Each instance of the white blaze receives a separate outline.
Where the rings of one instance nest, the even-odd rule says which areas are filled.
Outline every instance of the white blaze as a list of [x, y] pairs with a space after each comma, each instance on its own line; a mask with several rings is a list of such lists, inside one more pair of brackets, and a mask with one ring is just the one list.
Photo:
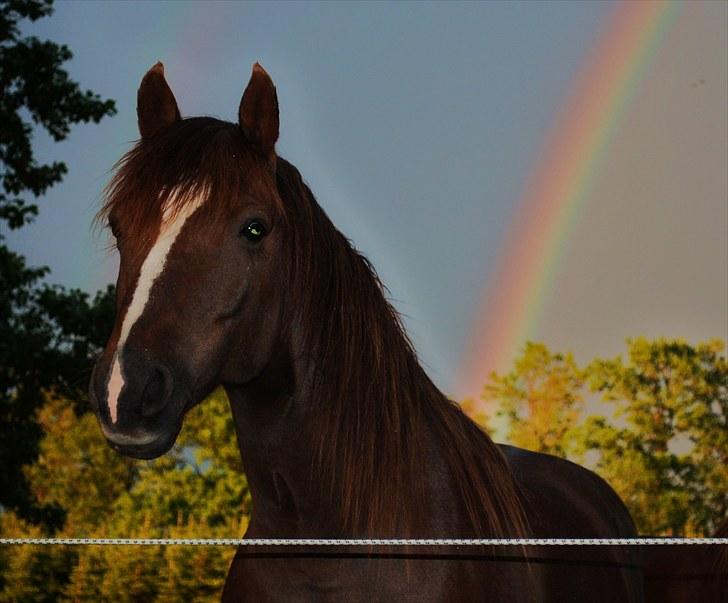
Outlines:
[[133, 326], [142, 315], [149, 298], [154, 283], [163, 272], [168, 254], [173, 244], [187, 220], [204, 202], [207, 196], [204, 191], [185, 203], [176, 214], [171, 211], [174, 205], [175, 191], [170, 194], [169, 200], [164, 209], [159, 234], [143, 263], [131, 302], [127, 309], [122, 325], [110, 377], [107, 386], [107, 397], [110, 415], [112, 423], [116, 423], [118, 411], [117, 405], [119, 396], [124, 386], [123, 370], [121, 357], [124, 344]]

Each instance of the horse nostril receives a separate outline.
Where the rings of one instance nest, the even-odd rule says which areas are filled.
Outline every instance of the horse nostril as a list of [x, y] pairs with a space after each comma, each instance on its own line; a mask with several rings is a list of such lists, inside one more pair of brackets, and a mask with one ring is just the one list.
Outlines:
[[156, 367], [152, 371], [146, 384], [142, 396], [141, 410], [144, 417], [151, 417], [157, 415], [164, 409], [168, 402], [172, 392], [172, 378], [170, 373], [165, 367]]

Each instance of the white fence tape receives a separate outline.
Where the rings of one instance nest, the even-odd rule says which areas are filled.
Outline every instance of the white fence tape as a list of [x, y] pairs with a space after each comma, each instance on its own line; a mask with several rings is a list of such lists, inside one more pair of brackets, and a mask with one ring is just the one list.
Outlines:
[[269, 546], [357, 547], [370, 546], [590, 546], [675, 545], [721, 545], [728, 546], [728, 538], [711, 538], [641, 537], [639, 538], [551, 538], [547, 539], [535, 538], [509, 539], [247, 539], [225, 538], [40, 538], [0, 538], [0, 545], [85, 545], [146, 546], [169, 545], [204, 546], [239, 546], [246, 547]]

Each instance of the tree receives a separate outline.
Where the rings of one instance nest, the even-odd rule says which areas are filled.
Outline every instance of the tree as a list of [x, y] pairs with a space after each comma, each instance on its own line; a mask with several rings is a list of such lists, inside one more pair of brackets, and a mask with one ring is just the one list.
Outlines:
[[93, 360], [110, 331], [114, 313], [114, 293], [111, 287], [97, 294], [93, 300], [84, 292], [46, 285], [39, 282], [47, 270], [26, 267], [24, 259], [0, 244], [0, 440], [4, 443], [0, 449], [0, 505], [16, 510], [29, 519], [58, 527], [61, 518], [52, 507], [36, 505], [31, 496], [21, 468], [35, 459], [41, 430], [36, 421], [35, 412], [43, 402], [45, 392], [54, 391], [76, 401], [76, 410], [81, 412]]
[[[21, 467], [35, 459], [40, 432], [34, 414], [43, 401], [44, 391], [54, 390], [77, 401], [83, 400], [92, 360], [110, 330], [114, 312], [113, 289], [109, 288], [92, 299], [83, 292], [44, 284], [48, 269], [28, 267], [23, 257], [11, 251], [0, 232], [0, 440], [4, 443], [0, 449], [0, 506], [18, 511], [24, 517], [57, 528], [63, 519], [57, 508], [39, 505], [32, 500]], [[44, 128], [56, 141], [65, 140], [73, 124], [98, 120], [115, 113], [114, 103], [78, 86], [61, 66], [73, 56], [66, 46], [32, 37], [20, 37], [18, 23], [23, 19], [34, 21], [52, 13], [52, 0], [0, 0], [0, 164], [0, 222], [13, 230], [27, 224], [38, 212], [37, 204], [25, 198], [26, 193], [38, 197], [61, 179], [68, 169], [62, 161], [39, 165], [34, 156], [31, 141], [34, 127]]]
[[[76, 414], [72, 400], [50, 395], [37, 414], [44, 431], [37, 460], [25, 469], [31, 494], [42, 502], [56, 505], [67, 517], [58, 537], [170, 537], [175, 538], [240, 537], [245, 533], [252, 500], [242, 468], [233, 420], [224, 391], [220, 388], [188, 414], [175, 446], [168, 454], [150, 462], [129, 460], [115, 453], [104, 440], [92, 413]], [[218, 601], [228, 567], [235, 552], [233, 547], [168, 547], [24, 547], [17, 549], [0, 548], [0, 601], [159, 601]], [[43, 535], [42, 529], [21, 520], [13, 512], [0, 513], [0, 534], [9, 537]]]
[[531, 450], [566, 457], [572, 445], [571, 434], [580, 416], [584, 404], [583, 389], [584, 379], [571, 354], [564, 355], [550, 352], [544, 344], [528, 342], [522, 353], [516, 360], [513, 370], [503, 377], [495, 373], [484, 389], [483, 399], [489, 402], [498, 401], [499, 406], [495, 416], [506, 424], [508, 441], [518, 446]]
[[725, 345], [717, 339], [693, 347], [682, 340], [659, 339], [654, 341], [639, 338], [628, 341], [629, 356], [626, 362], [620, 357], [610, 360], [595, 360], [587, 369], [592, 390], [601, 394], [603, 401], [614, 405], [618, 426], [603, 417], [590, 417], [581, 428], [579, 449], [582, 453], [591, 450], [599, 453], [595, 468], [616, 490], [627, 504], [641, 532], [674, 535], [710, 535], [728, 515], [728, 364], [721, 354]]
[[19, 228], [38, 212], [37, 204], [28, 202], [18, 195], [27, 190], [37, 197], [60, 180], [67, 170], [65, 163], [38, 164], [33, 155], [31, 140], [33, 125], [22, 118], [26, 111], [33, 123], [41, 126], [57, 141], [66, 139], [72, 124], [91, 121], [98, 122], [104, 117], [115, 113], [114, 101], [102, 99], [91, 91], [83, 91], [60, 66], [73, 57], [69, 47], [33, 37], [19, 38], [18, 22], [24, 18], [35, 21], [52, 13], [52, 0], [2, 0], [0, 16], [0, 81], [2, 88], [0, 104], [0, 160], [2, 164], [0, 200], [0, 220], [6, 221], [10, 228]]
[[[692, 346], [681, 340], [636, 338], [628, 341], [628, 361], [595, 359], [584, 370], [578, 367], [571, 356], [552, 353], [545, 345], [529, 343], [516, 361], [513, 371], [503, 376], [494, 374], [484, 390], [484, 399], [498, 404], [496, 416], [505, 421], [509, 442], [525, 448], [565, 457], [592, 468], [612, 486], [626, 503], [641, 533], [660, 535], [710, 535], [728, 516], [728, 367], [723, 355], [724, 343], [715, 340]], [[585, 418], [580, 415], [585, 401], [600, 410]]]
[[[24, 547], [0, 547], [0, 603], [50, 603], [58, 601], [63, 592], [77, 557], [77, 550], [67, 547], [22, 546]], [[41, 527], [28, 524], [9, 511], [0, 515], [0, 534], [9, 537], [42, 537], [44, 534]]]
[[96, 418], [91, 412], [77, 416], [70, 400], [56, 396], [48, 396], [46, 403], [38, 412], [38, 421], [45, 435], [40, 442], [38, 459], [34, 464], [26, 466], [24, 470], [33, 495], [42, 504], [51, 504], [63, 510], [65, 516], [64, 531], [79, 537], [92, 533], [98, 526], [109, 522], [112, 518], [114, 505], [119, 497], [130, 489], [139, 473], [139, 466], [130, 459], [121, 456], [110, 447], [101, 435]]

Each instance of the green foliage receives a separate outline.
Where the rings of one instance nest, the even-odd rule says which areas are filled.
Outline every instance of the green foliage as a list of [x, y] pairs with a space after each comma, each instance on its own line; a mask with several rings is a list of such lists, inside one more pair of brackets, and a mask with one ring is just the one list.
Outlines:
[[[77, 415], [70, 400], [50, 395], [38, 415], [44, 432], [37, 461], [25, 469], [32, 492], [43, 502], [55, 504], [64, 510], [67, 519], [57, 537], [164, 537], [181, 538], [242, 536], [246, 529], [251, 497], [242, 470], [233, 422], [225, 393], [220, 389], [190, 412], [173, 451], [154, 461], [130, 461], [113, 452], [104, 439], [92, 414]], [[0, 566], [3, 578], [0, 601], [107, 601], [112, 602], [217, 601], [234, 551], [231, 547], [157, 547], [26, 547], [0, 550]], [[23, 521], [8, 511], [0, 516], [0, 530], [4, 536], [43, 536], [43, 529]]]
[[[1, 578], [0, 603], [51, 603], [59, 600], [66, 586], [71, 569], [77, 557], [77, 551], [63, 547], [27, 547], [18, 548], [0, 547], [0, 572]], [[0, 533], [9, 537], [19, 536], [40, 537], [45, 535], [40, 527], [24, 522], [12, 513], [2, 513], [0, 517]]]
[[52, 504], [64, 510], [65, 514], [64, 532], [82, 537], [91, 533], [111, 518], [113, 506], [117, 499], [131, 488], [140, 471], [134, 462], [116, 453], [102, 437], [95, 417], [91, 412], [77, 417], [70, 402], [65, 399], [50, 395], [46, 403], [39, 411], [39, 423], [46, 435], [40, 442], [38, 459], [34, 464], [25, 467], [25, 472], [35, 498], [42, 504]]
[[[23, 257], [9, 250], [0, 233], [0, 441], [4, 442], [0, 450], [0, 504], [35, 522], [58, 527], [62, 522], [61, 508], [38, 504], [32, 497], [20, 467], [34, 460], [41, 431], [35, 420], [35, 412], [43, 402], [43, 391], [54, 390], [76, 401], [82, 400], [90, 372], [91, 360], [110, 331], [113, 315], [113, 289], [101, 292], [92, 300], [83, 292], [43, 284], [48, 269], [28, 267]], [[61, 66], [73, 56], [67, 47], [33, 37], [20, 37], [18, 24], [23, 19], [34, 21], [52, 13], [51, 0], [0, 0], [0, 181], [0, 223], [12, 229], [21, 227], [37, 214], [38, 206], [24, 198], [24, 192], [37, 197], [61, 179], [66, 170], [65, 163], [40, 164], [35, 160], [31, 143], [34, 128], [43, 128], [57, 141], [65, 139], [73, 124], [98, 120], [115, 113], [113, 101], [101, 99], [89, 90], [82, 91]]]
[[[504, 376], [494, 375], [485, 389], [484, 400], [498, 403], [497, 416], [505, 420], [510, 441], [519, 446], [568, 458], [589, 465], [612, 485], [628, 506], [640, 532], [659, 535], [710, 535], [728, 515], [728, 366], [722, 352], [725, 344], [717, 340], [692, 346], [681, 340], [658, 339], [654, 341], [639, 338], [628, 341], [628, 359], [595, 360], [584, 369], [579, 369], [571, 356], [551, 353], [543, 344], [528, 344], [511, 372]], [[601, 412], [584, 417], [582, 413], [585, 398], [591, 398]]]
[[514, 369], [504, 377], [494, 374], [484, 390], [483, 399], [487, 401], [497, 400], [499, 404], [496, 416], [507, 425], [507, 440], [520, 447], [565, 457], [568, 453], [571, 445], [571, 434], [580, 416], [584, 400], [582, 389], [584, 378], [571, 355], [552, 354], [544, 344], [527, 343], [524, 351], [515, 363]]
[[62, 518], [53, 506], [39, 504], [32, 496], [21, 468], [36, 458], [41, 429], [37, 422], [35, 413], [44, 400], [44, 391], [54, 391], [75, 401], [78, 411], [85, 410], [83, 404], [93, 359], [103, 344], [113, 322], [114, 310], [114, 293], [111, 287], [92, 298], [78, 290], [68, 290], [43, 284], [41, 280], [47, 270], [27, 267], [23, 258], [0, 243], [0, 441], [4, 442], [0, 449], [0, 504], [16, 511], [26, 518], [58, 527]]
[[1, 0], [0, 5], [0, 81], [2, 88], [0, 99], [0, 157], [2, 168], [0, 172], [0, 221], [5, 221], [10, 228], [19, 228], [37, 213], [37, 205], [29, 203], [20, 196], [25, 190], [37, 197], [60, 180], [67, 170], [65, 163], [38, 164], [34, 157], [31, 142], [33, 128], [40, 125], [57, 141], [65, 139], [69, 133], [71, 125], [81, 122], [98, 122], [104, 117], [115, 113], [114, 101], [102, 99], [89, 90], [83, 91], [61, 66], [73, 56], [68, 47], [33, 37], [20, 38], [17, 22], [23, 19], [35, 21], [52, 13], [52, 0]]
[[644, 532], [676, 535], [711, 534], [728, 514], [728, 367], [725, 356], [719, 355], [725, 346], [718, 340], [691, 346], [680, 340], [663, 340], [650, 341], [641, 338], [629, 341], [629, 359], [597, 360], [588, 367], [591, 390], [601, 393], [603, 401], [613, 404], [620, 426], [608, 422], [602, 417], [592, 417], [584, 423], [580, 436], [581, 451], [595, 450], [600, 453], [595, 469], [612, 484], [631, 509], [637, 523]]

